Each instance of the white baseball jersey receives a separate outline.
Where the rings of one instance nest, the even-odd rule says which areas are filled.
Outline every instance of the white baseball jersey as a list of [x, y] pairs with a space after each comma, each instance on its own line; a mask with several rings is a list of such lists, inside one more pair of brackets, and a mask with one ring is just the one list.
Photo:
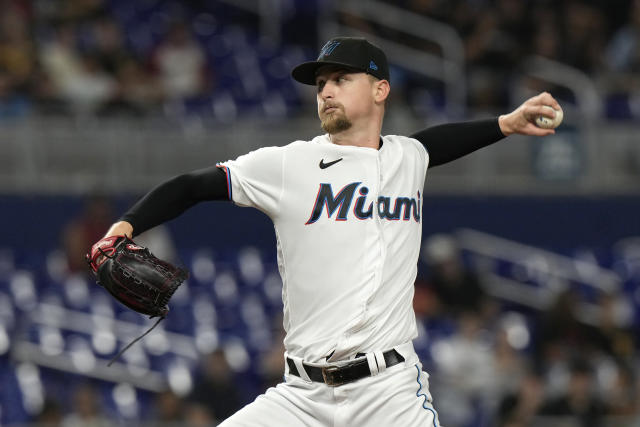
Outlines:
[[277, 241], [278, 266], [283, 282], [285, 345], [287, 353], [313, 363], [349, 359], [356, 354], [388, 349], [409, 341], [418, 335], [412, 303], [421, 237], [422, 213], [422, 193], [428, 162], [428, 154], [420, 141], [402, 136], [383, 136], [380, 150], [333, 144], [326, 134], [309, 141], [297, 141], [285, 146], [262, 148], [221, 164], [227, 173], [230, 196], [236, 205], [256, 207], [266, 213], [274, 222]]

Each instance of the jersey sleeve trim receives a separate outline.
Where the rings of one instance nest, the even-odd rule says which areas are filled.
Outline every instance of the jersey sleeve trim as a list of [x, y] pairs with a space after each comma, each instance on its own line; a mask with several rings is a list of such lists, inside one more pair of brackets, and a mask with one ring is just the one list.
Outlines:
[[227, 181], [227, 187], [228, 197], [230, 201], [233, 201], [232, 194], [231, 174], [230, 173], [227, 166], [218, 163], [217, 167], [222, 169], [225, 173]]

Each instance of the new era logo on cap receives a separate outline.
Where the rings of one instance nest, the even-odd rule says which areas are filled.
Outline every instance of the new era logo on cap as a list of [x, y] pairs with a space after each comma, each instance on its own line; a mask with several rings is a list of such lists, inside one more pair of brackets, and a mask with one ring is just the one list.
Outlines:
[[337, 37], [330, 40], [321, 48], [320, 53], [316, 61], [305, 62], [299, 65], [292, 70], [292, 77], [299, 82], [310, 85], [316, 85], [316, 74], [319, 68], [325, 65], [335, 65], [349, 70], [367, 73], [379, 79], [389, 80], [389, 70], [386, 56], [380, 48], [372, 44], [362, 37]]

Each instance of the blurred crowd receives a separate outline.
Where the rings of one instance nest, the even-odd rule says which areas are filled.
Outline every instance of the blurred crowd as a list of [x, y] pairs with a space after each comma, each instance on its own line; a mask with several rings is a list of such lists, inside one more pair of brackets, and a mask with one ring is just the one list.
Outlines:
[[510, 0], [473, 1], [463, 0], [448, 1], [442, 0], [404, 0], [393, 4], [402, 4], [410, 10], [452, 25], [465, 42], [466, 59], [470, 65], [508, 70], [518, 65], [518, 61], [527, 55], [534, 54], [562, 62], [589, 73], [612, 71], [637, 72], [640, 65], [640, 53], [638, 49], [640, 22], [640, 3], [636, 0], [617, 0], [613, 2], [598, 0], [542, 0], [532, 1]]
[[[417, 13], [451, 25], [462, 38], [464, 45], [469, 91], [469, 107], [479, 109], [509, 106], [508, 81], [526, 65], [523, 61], [528, 56], [535, 55], [565, 64], [587, 73], [596, 83], [598, 90], [605, 94], [637, 93], [640, 89], [640, 0], [616, 0], [612, 2], [600, 0], [482, 0], [478, 1], [460, 0], [403, 0], [389, 2], [396, 6], [400, 4]], [[430, 47], [405, 35], [396, 35], [404, 43], [426, 49]], [[374, 31], [385, 31], [381, 27]]]
[[[192, 388], [186, 393], [179, 393], [169, 387], [159, 392], [146, 392], [138, 391], [138, 396], [134, 399], [130, 397], [135, 391], [125, 384], [123, 389], [115, 389], [113, 393], [105, 393], [104, 383], [93, 379], [67, 378], [66, 385], [71, 393], [71, 399], [67, 399], [49, 390], [39, 411], [32, 419], [34, 427], [104, 427], [116, 425], [134, 425], [166, 427], [176, 426], [197, 427], [213, 427], [233, 414], [256, 397], [243, 384], [230, 364], [223, 349], [219, 348], [201, 357]], [[273, 348], [262, 356], [258, 377], [254, 381], [260, 390], [264, 390], [282, 381], [284, 366], [282, 336], [278, 336], [279, 341], [274, 343]], [[135, 400], [136, 411], [129, 420], [122, 420], [121, 415], [116, 415], [106, 402], [124, 399]], [[278, 330], [282, 327], [274, 323]], [[64, 381], [61, 375], [58, 381]]]
[[[217, 350], [203, 357], [197, 381], [189, 395], [179, 395], [169, 389], [153, 394], [148, 408], [139, 414], [142, 425], [204, 427], [213, 426], [230, 416], [242, 407], [244, 396], [232, 377], [233, 371], [227, 362], [223, 351]], [[87, 380], [77, 382], [70, 402], [60, 401], [53, 395], [48, 396], [40, 412], [33, 420], [37, 425], [52, 427], [103, 427], [112, 426], [118, 423], [115, 418], [106, 408], [104, 395], [100, 393], [100, 383]]]
[[[631, 325], [620, 319], [618, 294], [602, 294], [596, 299], [597, 317], [586, 323], [581, 315], [581, 296], [570, 290], [558, 293], [547, 309], [515, 315], [487, 293], [484, 278], [465, 264], [452, 239], [436, 239], [426, 242], [414, 304], [422, 330], [421, 339], [429, 341], [421, 350], [426, 370], [431, 373], [431, 391], [446, 426], [492, 425], [506, 427], [527, 427], [543, 416], [569, 416], [583, 426], [601, 426], [606, 418], [639, 415], [640, 391], [636, 337]], [[58, 115], [144, 115], [162, 112], [165, 104], [173, 100], [195, 98], [217, 91], [216, 73], [190, 23], [176, 15], [149, 50], [140, 51], [131, 46], [120, 23], [104, 0], [0, 0], [0, 117], [19, 117], [31, 114]], [[453, 26], [464, 40], [471, 108], [500, 108], [509, 104], [506, 81], [528, 55], [537, 55], [581, 69], [590, 75], [604, 92], [640, 92], [640, 0], [592, 1], [450, 0], [400, 0], [391, 2]], [[204, 357], [191, 393], [183, 397], [168, 389], [153, 396], [147, 420], [152, 423], [210, 425], [234, 412], [250, 398], [242, 388], [223, 351], [216, 351]], [[55, 401], [55, 395], [49, 396], [35, 421], [63, 427], [111, 425], [96, 384], [86, 382], [78, 386], [73, 402]], [[85, 270], [81, 256], [114, 219], [106, 200], [97, 198], [87, 205], [87, 211], [68, 226], [62, 238], [72, 272]], [[278, 330], [271, 350], [262, 356], [258, 390], [280, 382], [283, 370], [282, 330]], [[419, 43], [406, 35], [387, 33], [410, 46]], [[355, 26], [372, 27], [368, 22], [350, 22]]]
[[[114, 16], [114, 9], [121, 6], [105, 0], [62, 0], [58, 2], [15, 0], [1, 0], [0, 5], [0, 117], [22, 116], [31, 113], [60, 114], [78, 113], [117, 114], [145, 114], [159, 111], [167, 101], [210, 95], [216, 91], [216, 72], [195, 29], [204, 23], [190, 21], [188, 15], [163, 16], [164, 22], [150, 22], [158, 37], [143, 51], [132, 45], [129, 36], [132, 30]], [[613, 3], [597, 0], [530, 1], [514, 0], [473, 1], [465, 0], [403, 0], [390, 2], [452, 26], [462, 38], [464, 44], [470, 108], [493, 109], [509, 106], [507, 79], [524, 66], [522, 60], [530, 55], [537, 55], [563, 63], [588, 73], [605, 94], [640, 92], [640, 0], [617, 0]], [[345, 14], [342, 18], [354, 27], [387, 36], [422, 50], [438, 52], [436, 47], [412, 37]], [[292, 30], [283, 25], [284, 43], [301, 44], [311, 52], [317, 51], [316, 38], [305, 34], [310, 30], [306, 24], [295, 31], [305, 31], [304, 36], [287, 39]], [[409, 93], [416, 81], [402, 78], [398, 92]], [[299, 5], [287, 4], [290, 21], [295, 23]], [[249, 30], [259, 33], [259, 24]], [[216, 20], [211, 14], [205, 20]]]
[[[624, 317], [624, 296], [620, 293], [602, 293], [596, 297], [595, 317], [589, 321], [583, 316], [585, 295], [571, 287], [557, 293], [543, 310], [512, 309], [487, 293], [487, 279], [466, 265], [454, 240], [448, 236], [436, 235], [427, 240], [423, 247], [423, 271], [416, 284], [415, 308], [418, 318], [427, 325], [426, 334], [432, 345], [430, 366], [432, 370], [431, 389], [437, 406], [450, 426], [487, 425], [506, 427], [521, 427], [539, 425], [566, 425], [586, 427], [612, 425], [625, 425], [622, 420], [640, 416], [640, 381], [638, 374], [637, 344], [632, 321]], [[563, 417], [568, 423], [544, 421], [545, 417]], [[480, 411], [488, 424], [474, 422]], [[438, 331], [444, 328], [450, 331], [439, 337]]]
[[12, 0], [1, 0], [0, 5], [0, 116], [20, 116], [31, 112], [58, 115], [92, 113], [101, 115], [124, 114], [135, 115], [149, 113], [159, 108], [164, 100], [192, 97], [210, 91], [210, 80], [203, 51], [194, 39], [188, 26], [179, 16], [164, 25], [162, 37], [148, 52], [134, 52], [125, 39], [124, 30], [110, 12], [107, 3], [100, 0], [67, 0], [56, 2]]
[[[638, 375], [639, 361], [632, 317], [625, 311], [624, 296], [618, 292], [593, 294], [592, 316], [584, 316], [586, 298], [585, 291], [571, 286], [554, 294], [543, 308], [510, 303], [489, 293], [491, 279], [466, 259], [453, 236], [437, 234], [424, 240], [415, 290], [414, 305], [420, 332], [414, 345], [430, 377], [430, 389], [444, 425], [463, 427], [521, 427], [541, 425], [592, 427], [618, 425], [640, 415], [640, 379]], [[276, 315], [272, 320], [273, 339], [271, 347], [259, 356], [248, 388], [247, 377], [235, 370], [224, 349], [219, 348], [201, 358], [193, 386], [188, 393], [178, 393], [170, 388], [152, 395], [146, 412], [138, 412], [139, 418], [155, 425], [211, 426], [235, 412], [254, 397], [252, 390], [258, 393], [280, 382], [284, 371], [282, 318]], [[98, 393], [100, 385], [86, 380], [77, 383], [73, 401], [58, 401], [51, 394], [34, 421], [53, 426], [111, 425], [114, 416], [105, 407], [105, 398]], [[63, 229], [62, 244], [67, 255], [70, 274], [86, 272], [86, 266], [74, 261], [81, 260], [86, 247], [113, 221], [113, 210], [107, 197], [97, 195], [88, 199], [83, 211]], [[150, 241], [145, 243], [154, 250], [171, 245], [170, 239], [158, 245]], [[170, 259], [170, 250], [162, 257]]]

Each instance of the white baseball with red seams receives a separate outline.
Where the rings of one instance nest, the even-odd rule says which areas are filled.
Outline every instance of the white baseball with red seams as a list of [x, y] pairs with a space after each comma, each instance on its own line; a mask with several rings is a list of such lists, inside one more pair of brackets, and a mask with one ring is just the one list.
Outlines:
[[[423, 145], [417, 140], [402, 136], [383, 136], [381, 149], [333, 144], [326, 134], [309, 141], [297, 141], [285, 146], [262, 148], [218, 165], [227, 173], [230, 196], [236, 205], [256, 207], [272, 218], [276, 231], [278, 264], [283, 283], [284, 323], [286, 356], [312, 365], [344, 364], [361, 352], [370, 354], [395, 348], [406, 361], [388, 368], [387, 372], [407, 371], [384, 381], [409, 381], [397, 386], [412, 388], [401, 405], [409, 424], [421, 419], [436, 424], [436, 417], [428, 392], [415, 392], [428, 389], [427, 374], [422, 371], [411, 342], [418, 334], [412, 302], [421, 240], [422, 214], [422, 193], [429, 157]], [[336, 399], [340, 391], [371, 380], [366, 378], [337, 388], [310, 382], [303, 372], [300, 377], [290, 375], [286, 366], [286, 382], [271, 389], [222, 425], [269, 425], [270, 410], [285, 406], [293, 413], [304, 407], [292, 420], [314, 411], [313, 405], [323, 405], [318, 401], [300, 399], [296, 393], [290, 394], [291, 387], [304, 386], [311, 395], [328, 393]], [[374, 404], [376, 398], [364, 395], [351, 402], [353, 409]], [[301, 425], [286, 420], [289, 415], [280, 414], [279, 425]], [[317, 416], [304, 419], [311, 425], [328, 425], [319, 422]], [[374, 374], [385, 372], [386, 367], [380, 366]], [[347, 410], [338, 405], [328, 411]]]

